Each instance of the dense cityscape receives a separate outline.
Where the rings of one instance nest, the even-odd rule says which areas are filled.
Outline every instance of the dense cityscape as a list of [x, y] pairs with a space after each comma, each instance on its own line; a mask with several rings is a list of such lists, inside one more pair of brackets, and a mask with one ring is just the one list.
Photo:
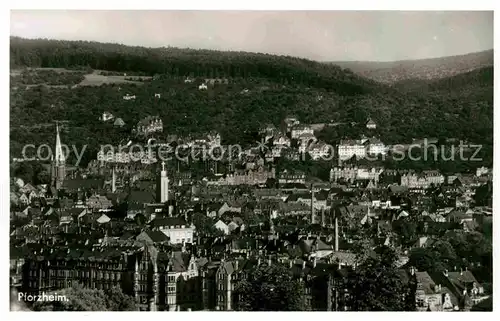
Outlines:
[[167, 61], [154, 49], [95, 43], [12, 38], [11, 43], [10, 272], [11, 310], [58, 311], [491, 311], [493, 287], [492, 222], [493, 50], [464, 56], [437, 58], [420, 71], [417, 63], [382, 69], [357, 66], [342, 67], [285, 56], [164, 48]]

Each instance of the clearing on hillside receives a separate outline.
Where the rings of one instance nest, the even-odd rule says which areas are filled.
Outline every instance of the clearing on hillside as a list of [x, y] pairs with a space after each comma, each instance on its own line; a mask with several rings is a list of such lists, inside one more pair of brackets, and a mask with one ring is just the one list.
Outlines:
[[87, 74], [82, 82], [77, 85], [82, 86], [98, 86], [106, 84], [119, 83], [129, 83], [142, 84], [142, 81], [136, 81], [127, 79], [125, 78], [129, 78], [140, 79], [148, 81], [152, 79], [152, 77], [134, 77], [118, 76], [112, 75], [114, 76], [102, 75], [99, 71], [95, 71], [91, 74]]

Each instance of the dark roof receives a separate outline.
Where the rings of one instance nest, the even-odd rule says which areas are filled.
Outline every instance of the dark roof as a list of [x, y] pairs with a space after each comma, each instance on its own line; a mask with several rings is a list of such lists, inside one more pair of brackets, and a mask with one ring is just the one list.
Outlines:
[[490, 297], [486, 299], [481, 301], [477, 304], [472, 307], [471, 310], [472, 311], [493, 311], [493, 305], [492, 298], [490, 295]]
[[150, 225], [155, 227], [166, 226], [178, 226], [187, 225], [186, 221], [182, 218], [178, 217], [165, 217], [163, 218], [155, 218], [150, 224]]
[[83, 190], [98, 189], [102, 187], [104, 181], [101, 179], [68, 179], [63, 182], [62, 188], [66, 190], [76, 190], [80, 189]]
[[159, 243], [168, 241], [168, 238], [163, 232], [159, 231], [145, 231], [145, 232], [154, 243]]
[[155, 201], [155, 196], [152, 192], [148, 191], [146, 191], [132, 190], [128, 196], [127, 201], [130, 203], [136, 203], [141, 204], [154, 203]]

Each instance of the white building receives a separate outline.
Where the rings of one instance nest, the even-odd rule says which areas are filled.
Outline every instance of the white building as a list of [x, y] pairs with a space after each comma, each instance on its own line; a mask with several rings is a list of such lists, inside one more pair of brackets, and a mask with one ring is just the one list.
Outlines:
[[198, 89], [201, 90], [207, 90], [208, 89], [207, 85], [203, 83], [204, 84], [199, 85]]
[[222, 220], [218, 220], [214, 225], [215, 228], [221, 231], [226, 235], [228, 235], [230, 231], [228, 225], [223, 222]]
[[137, 131], [140, 134], [148, 135], [149, 134], [157, 132], [162, 132], [163, 130], [163, 123], [161, 119], [157, 116], [149, 116], [138, 122]]
[[480, 176], [484, 175], [488, 175], [490, 173], [490, 169], [486, 167], [482, 166], [484, 167], [477, 168], [476, 171], [476, 176], [480, 177]]
[[273, 144], [275, 146], [285, 146], [289, 147], [291, 146], [291, 142], [289, 138], [284, 135], [280, 134], [279, 134], [274, 137]]
[[367, 153], [370, 155], [384, 155], [387, 153], [387, 149], [383, 142], [376, 138], [370, 138], [367, 142]]
[[101, 117], [101, 121], [106, 122], [106, 121], [114, 119], [113, 113], [112, 115], [110, 112], [103, 112], [102, 116]]
[[184, 219], [176, 217], [167, 217], [165, 218], [156, 218], [152, 221], [152, 225], [155, 230], [158, 230], [165, 234], [170, 240], [170, 244], [179, 244], [192, 243], [194, 240], [195, 227], [192, 225], [188, 226]]
[[308, 152], [312, 159], [315, 160], [324, 159], [328, 159], [331, 155], [333, 152], [333, 148], [329, 145], [323, 142], [318, 142], [311, 144], [308, 148]]
[[310, 126], [304, 125], [297, 125], [291, 129], [291, 138], [294, 139], [298, 139], [300, 135], [307, 134], [314, 135], [314, 131], [313, 130]]
[[357, 158], [364, 158], [366, 155], [366, 147], [361, 141], [355, 140], [343, 140], [339, 143], [338, 148], [338, 156], [340, 160], [346, 160], [351, 159], [355, 154]]
[[372, 169], [364, 168], [359, 168], [357, 169], [356, 178], [358, 180], [368, 180], [372, 181], [377, 182], [379, 181], [379, 177], [383, 170], [382, 168], [370, 168]]
[[376, 123], [371, 119], [369, 119], [366, 125], [366, 128], [369, 129], [376, 129]]
[[125, 94], [127, 95], [123, 96], [123, 99], [126, 100], [135, 100], [136, 98], [136, 96], [134, 95]]
[[413, 171], [411, 171], [401, 176], [401, 185], [410, 188], [428, 188], [432, 185], [437, 186], [443, 184], [445, 180], [445, 178], [442, 174], [435, 170], [431, 170], [429, 171], [423, 171], [422, 173], [418, 174]]

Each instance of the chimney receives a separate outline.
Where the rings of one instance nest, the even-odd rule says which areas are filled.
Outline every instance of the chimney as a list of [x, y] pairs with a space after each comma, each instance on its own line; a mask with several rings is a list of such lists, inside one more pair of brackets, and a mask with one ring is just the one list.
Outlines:
[[272, 259], [270, 255], [268, 258], [268, 266], [271, 266], [272, 264]]
[[338, 252], [339, 250], [339, 231], [338, 218], [339, 217], [335, 216], [335, 252]]
[[116, 191], [116, 179], [115, 168], [113, 165], [112, 174], [112, 193], [115, 193]]
[[311, 184], [311, 224], [314, 224], [315, 222], [314, 204], [314, 193], [313, 184]]

